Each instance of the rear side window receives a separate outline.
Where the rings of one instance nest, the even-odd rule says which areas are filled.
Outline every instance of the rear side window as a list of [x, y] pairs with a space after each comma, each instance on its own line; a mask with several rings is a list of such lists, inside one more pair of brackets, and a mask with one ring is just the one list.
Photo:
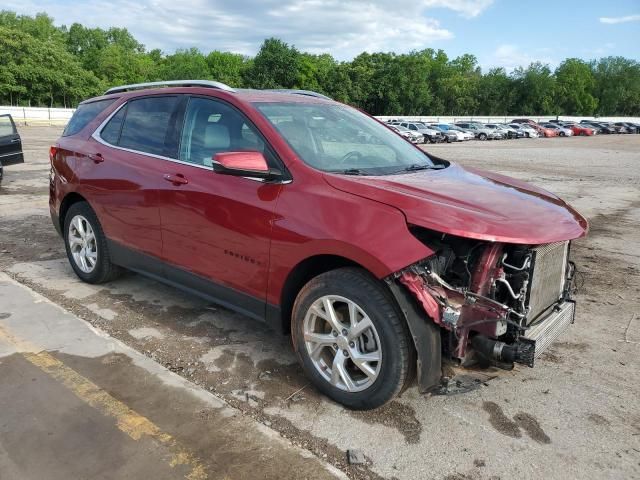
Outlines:
[[10, 116], [6, 115], [2, 115], [0, 118], [0, 137], [11, 136], [17, 133], [15, 129], [14, 125]]
[[177, 142], [173, 134], [173, 124], [175, 123], [176, 109], [179, 99], [175, 97], [149, 97], [131, 101], [127, 105], [119, 138], [117, 145], [126, 148], [142, 152], [165, 156], [175, 157]]
[[79, 105], [63, 132], [62, 136], [70, 136], [79, 132], [100, 113], [115, 101], [115, 99], [107, 99]]

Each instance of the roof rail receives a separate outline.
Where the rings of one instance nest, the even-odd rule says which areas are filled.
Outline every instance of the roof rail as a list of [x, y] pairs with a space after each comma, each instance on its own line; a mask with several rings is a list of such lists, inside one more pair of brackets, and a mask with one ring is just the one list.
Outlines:
[[160, 87], [202, 87], [219, 89], [231, 92], [236, 92], [233, 88], [223, 83], [214, 81], [202, 80], [173, 80], [171, 81], [164, 81], [140, 83], [113, 87], [107, 90], [104, 94], [122, 93], [126, 91]]
[[266, 91], [293, 94], [302, 95], [331, 100], [331, 98], [327, 96], [317, 92], [307, 90], [295, 89], [270, 89]]

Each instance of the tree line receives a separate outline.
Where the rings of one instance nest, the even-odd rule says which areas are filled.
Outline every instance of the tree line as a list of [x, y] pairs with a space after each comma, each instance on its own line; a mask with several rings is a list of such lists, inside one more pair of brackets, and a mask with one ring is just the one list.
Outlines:
[[429, 48], [404, 54], [386, 53], [362, 53], [350, 61], [338, 61], [328, 54], [315, 55], [303, 52], [276, 38], [266, 39], [255, 57], [213, 50], [206, 54], [194, 48], [178, 50], [168, 54], [156, 49], [148, 50], [124, 28], [89, 28], [77, 23], [59, 28], [46, 13], [29, 16], [1, 10], [0, 15], [0, 105], [69, 107], [86, 98], [100, 94], [112, 86], [150, 81], [184, 79], [214, 79], [235, 87], [256, 88], [297, 88], [317, 91], [377, 115], [616, 115], [640, 116], [640, 62], [618, 56], [611, 56], [589, 61], [573, 58], [566, 59], [555, 69], [538, 61], [509, 72], [500, 67], [482, 71], [475, 56], [468, 54], [450, 59], [444, 51]]

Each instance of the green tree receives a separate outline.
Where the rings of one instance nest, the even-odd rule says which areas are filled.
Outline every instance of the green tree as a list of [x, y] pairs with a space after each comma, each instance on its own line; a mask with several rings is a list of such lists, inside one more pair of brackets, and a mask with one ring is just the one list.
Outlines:
[[570, 58], [561, 63], [555, 72], [556, 84], [556, 102], [562, 113], [573, 115], [593, 115], [597, 106], [597, 100], [594, 96], [595, 80], [590, 66], [584, 61], [574, 58]]
[[238, 54], [226, 52], [212, 51], [207, 55], [206, 60], [208, 67], [210, 77], [217, 81], [219, 81], [234, 87], [240, 87], [244, 86], [243, 75], [249, 65], [248, 60], [245, 56]]
[[521, 114], [528, 115], [556, 115], [560, 113], [559, 107], [555, 104], [556, 92], [556, 81], [548, 65], [545, 65], [539, 62], [533, 62], [526, 69], [521, 67], [516, 68], [513, 73], [513, 77], [515, 82], [516, 96], [516, 107]]
[[263, 43], [250, 68], [245, 71], [244, 79], [247, 86], [254, 88], [295, 88], [299, 77], [300, 59], [300, 54], [297, 49], [278, 39], [274, 38], [269, 38]]
[[172, 55], [169, 55], [162, 59], [160, 68], [158, 73], [161, 79], [166, 80], [195, 79], [211, 79], [211, 74], [205, 57], [197, 48], [192, 48], [188, 50], [179, 50]]
[[32, 105], [65, 106], [101, 92], [98, 79], [90, 72], [84, 70], [73, 56], [67, 52], [62, 43], [57, 43], [51, 40], [43, 41], [19, 30], [0, 27], [0, 92], [3, 102]]
[[514, 80], [509, 77], [504, 68], [492, 68], [479, 79], [478, 94], [478, 113], [484, 115], [499, 115], [518, 114], [518, 110], [514, 106], [515, 97]]
[[635, 116], [640, 115], [640, 63], [636, 61], [617, 56], [619, 57], [606, 57], [592, 63], [593, 74], [596, 84], [595, 89], [599, 104], [597, 113], [601, 115], [626, 115]]

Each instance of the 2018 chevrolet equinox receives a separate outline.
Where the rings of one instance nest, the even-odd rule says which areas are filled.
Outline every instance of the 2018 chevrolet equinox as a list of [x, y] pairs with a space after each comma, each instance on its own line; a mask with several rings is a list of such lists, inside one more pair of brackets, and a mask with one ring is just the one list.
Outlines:
[[465, 365], [478, 361], [510, 366], [515, 362], [533, 366], [534, 360], [574, 319], [573, 291], [575, 267], [569, 259], [570, 241], [587, 234], [587, 220], [550, 192], [508, 177], [458, 165], [426, 153], [365, 113], [313, 92], [294, 90], [237, 90], [220, 83], [194, 80], [133, 85], [111, 88], [104, 95], [81, 103], [59, 140], [51, 148], [50, 207], [53, 223], [64, 239], [68, 258], [76, 274], [87, 283], [100, 283], [114, 279], [124, 267], [204, 297], [291, 334], [293, 347], [307, 376], [320, 391], [352, 409], [371, 409], [389, 402], [415, 378], [422, 392], [440, 386], [443, 358]]

